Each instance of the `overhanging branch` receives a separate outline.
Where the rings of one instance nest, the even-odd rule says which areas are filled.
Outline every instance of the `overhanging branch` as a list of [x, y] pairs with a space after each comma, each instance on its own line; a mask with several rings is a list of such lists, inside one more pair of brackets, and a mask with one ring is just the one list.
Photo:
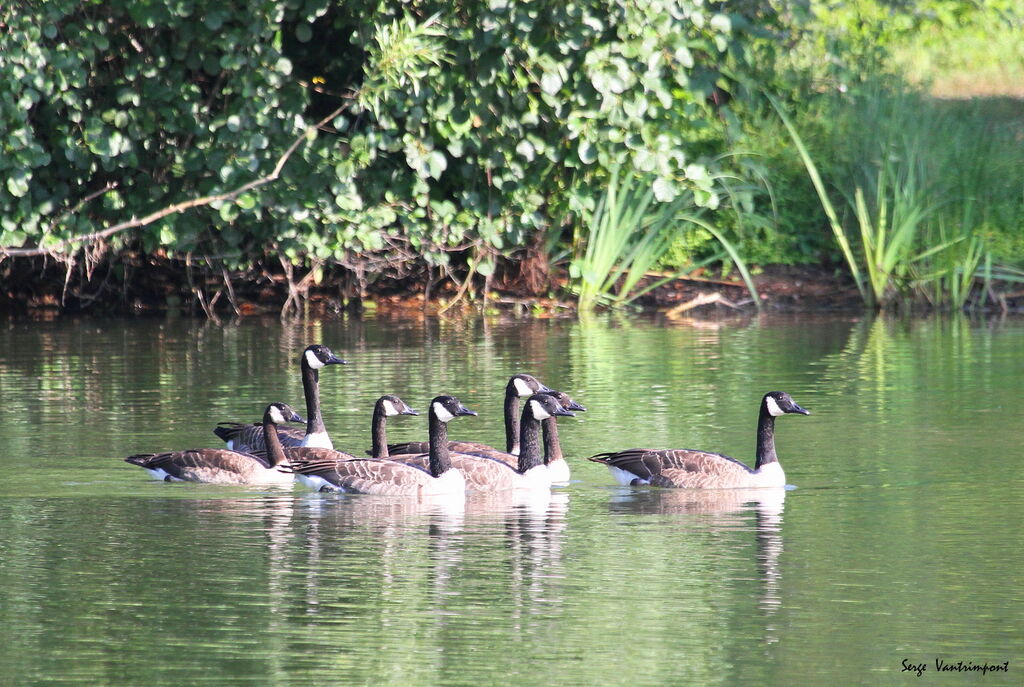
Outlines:
[[[134, 216], [127, 220], [110, 226], [100, 231], [61, 240], [50, 247], [18, 248], [9, 248], [0, 246], [0, 260], [7, 257], [28, 257], [46, 255], [54, 255], [61, 249], [71, 244], [101, 240], [123, 231], [148, 225], [170, 215], [213, 203], [233, 200], [242, 194], [276, 180], [290, 157], [309, 136], [314, 131], [322, 127], [335, 118], [345, 110], [349, 103], [345, 103], [315, 124], [308, 127], [298, 136], [278, 159], [272, 171], [266, 175], [246, 183], [229, 192], [201, 197], [173, 204], [141, 217]], [[75, 212], [85, 203], [112, 190], [115, 186], [109, 185], [100, 191], [89, 195], [67, 214]]]

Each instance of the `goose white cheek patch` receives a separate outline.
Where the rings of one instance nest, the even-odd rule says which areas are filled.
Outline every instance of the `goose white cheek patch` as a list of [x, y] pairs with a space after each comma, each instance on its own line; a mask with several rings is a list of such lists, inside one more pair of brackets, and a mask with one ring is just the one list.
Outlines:
[[546, 411], [542, 405], [538, 401], [534, 400], [535, 401], [530, 401], [534, 417], [539, 420], [543, 420], [552, 417], [550, 413]]
[[768, 395], [765, 399], [766, 406], [768, 411], [771, 416], [777, 417], [786, 413], [782, 410], [779, 406], [775, 399]]
[[279, 408], [272, 406], [269, 415], [272, 422], [276, 424], [283, 424], [286, 422]]
[[305, 354], [307, 365], [312, 369], [321, 369], [326, 365], [311, 351], [306, 351]]
[[516, 391], [519, 396], [528, 396], [533, 394], [533, 391], [527, 383], [526, 381], [520, 378], [515, 378], [514, 384]]
[[394, 404], [389, 400], [383, 401], [383, 406], [386, 416], [395, 416], [399, 414], [399, 413]]
[[447, 410], [440, 402], [434, 402], [433, 405], [434, 414], [440, 421], [446, 423], [453, 419], [454, 415]]

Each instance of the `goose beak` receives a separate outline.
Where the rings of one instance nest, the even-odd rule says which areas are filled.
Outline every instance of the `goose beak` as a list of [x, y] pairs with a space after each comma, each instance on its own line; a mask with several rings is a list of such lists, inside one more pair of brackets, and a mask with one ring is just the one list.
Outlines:
[[555, 391], [542, 383], [538, 382], [540, 388], [534, 393], [542, 393]]
[[294, 411], [288, 419], [287, 417], [287, 422], [298, 423], [306, 423], [307, 421], [302, 417], [295, 412]]
[[406, 407], [402, 412], [401, 410], [401, 414], [410, 415], [415, 415], [413, 416], [419, 415], [418, 411], [415, 410], [410, 407]]
[[471, 410], [460, 404], [456, 415], [461, 416], [477, 416], [478, 414]]
[[325, 360], [325, 365], [330, 364], [348, 364], [348, 361], [345, 360], [333, 354], [332, 354], [330, 358], [326, 362]]
[[564, 416], [575, 417], [575, 413], [567, 409], [566, 409], [559, 406], [554, 410], [553, 415], [560, 416]]
[[586, 408], [573, 400], [571, 399], [567, 409], [573, 411], [586, 412]]
[[811, 415], [810, 411], [807, 410], [794, 403], [792, 408], [786, 412], [793, 413], [797, 413], [805, 415]]

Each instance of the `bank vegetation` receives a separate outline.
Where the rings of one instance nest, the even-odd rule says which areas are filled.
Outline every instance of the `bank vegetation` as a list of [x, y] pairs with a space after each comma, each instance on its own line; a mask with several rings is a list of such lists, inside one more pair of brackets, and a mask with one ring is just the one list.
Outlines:
[[770, 265], [808, 265], [846, 281], [866, 308], [1006, 308], [1024, 287], [1024, 128], [1019, 99], [1024, 91], [1024, 18], [1013, 0], [827, 1], [582, 0], [418, 2], [270, 0], [240, 2], [51, 0], [7, 4], [0, 12], [0, 242], [1, 306], [13, 310], [47, 305], [64, 311], [178, 309], [218, 316], [257, 306], [298, 313], [316, 295], [343, 306], [390, 294], [480, 303], [496, 292], [569, 301], [584, 310], [636, 304], [673, 279], [703, 274], [745, 285], [756, 308], [758, 272]]

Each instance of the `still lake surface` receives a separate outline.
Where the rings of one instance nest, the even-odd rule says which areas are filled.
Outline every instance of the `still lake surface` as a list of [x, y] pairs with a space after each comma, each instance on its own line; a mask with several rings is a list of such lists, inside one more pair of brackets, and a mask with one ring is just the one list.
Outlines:
[[[6, 321], [0, 327], [0, 684], [175, 685], [198, 684], [291, 685], [613, 685], [1024, 684], [1024, 490], [1024, 321], [898, 320], [808, 315], [675, 323], [639, 318], [554, 321], [336, 319], [288, 324], [255, 318], [224, 326], [182, 319]], [[121, 459], [132, 453], [219, 445], [210, 430], [217, 420], [258, 420], [267, 401], [284, 400], [304, 413], [297, 358], [305, 344], [322, 341], [353, 364], [321, 371], [321, 394], [334, 446], [357, 453], [368, 447], [369, 413], [378, 394], [396, 393], [421, 412], [436, 393], [453, 393], [481, 416], [453, 421], [451, 437], [501, 443], [501, 392], [509, 375], [524, 370], [569, 393], [590, 411], [558, 422], [575, 481], [539, 504], [470, 499], [461, 511], [399, 500], [276, 489], [161, 483]], [[617, 487], [604, 467], [584, 460], [595, 452], [636, 446], [697, 448], [723, 452], [752, 464], [758, 403], [768, 390], [785, 390], [813, 415], [780, 418], [775, 437], [791, 490], [697, 492]], [[936, 661], [1009, 664], [1009, 673], [936, 673]], [[423, 415], [389, 422], [391, 440], [426, 439]], [[922, 678], [902, 669], [913, 662], [927, 664]]]

